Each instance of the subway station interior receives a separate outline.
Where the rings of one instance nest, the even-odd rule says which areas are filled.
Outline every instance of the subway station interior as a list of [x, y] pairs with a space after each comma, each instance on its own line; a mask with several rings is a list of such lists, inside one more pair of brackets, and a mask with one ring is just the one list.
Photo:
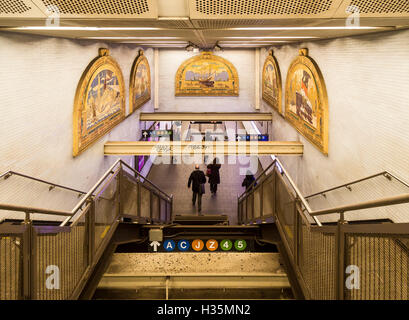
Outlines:
[[409, 1], [397, 0], [0, 0], [0, 85], [1, 89], [0, 148], [0, 300], [202, 300], [206, 299], [309, 300], [409, 300], [409, 62]]

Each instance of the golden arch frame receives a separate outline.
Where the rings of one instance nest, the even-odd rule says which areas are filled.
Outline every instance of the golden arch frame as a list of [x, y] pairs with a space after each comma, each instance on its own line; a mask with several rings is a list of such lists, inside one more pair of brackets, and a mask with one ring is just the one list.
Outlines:
[[[75, 96], [73, 118], [73, 156], [75, 157], [84, 151], [95, 142], [102, 137], [118, 124], [125, 119], [125, 87], [123, 75], [119, 65], [109, 54], [109, 50], [102, 47], [99, 51], [99, 56], [92, 60], [83, 73], [78, 84]], [[117, 99], [119, 102], [119, 110], [111, 114], [104, 119], [96, 126], [91, 128], [87, 128], [87, 97], [93, 79], [103, 70], [108, 70], [117, 76], [119, 95], [117, 92]]]
[[[327, 90], [323, 76], [318, 65], [312, 58], [308, 56], [308, 49], [300, 49], [299, 55], [291, 64], [289, 68], [286, 81], [285, 102], [285, 117], [288, 122], [309, 141], [325, 155], [328, 155], [329, 133], [329, 111]], [[316, 118], [316, 128], [305, 121], [301, 115], [291, 111], [291, 107], [294, 107], [294, 99], [298, 99], [301, 97], [294, 97], [291, 92], [294, 91], [293, 84], [293, 80], [299, 71], [306, 72], [313, 82], [314, 88], [316, 95], [312, 97], [315, 103], [315, 110], [312, 108], [313, 113]]]
[[[233, 64], [227, 60], [210, 52], [202, 52], [202, 53], [187, 60], [181, 64], [177, 71], [175, 78], [175, 96], [239, 96], [239, 79], [237, 71]], [[228, 74], [228, 81], [200, 81], [202, 80], [186, 81], [185, 78], [186, 72], [188, 72], [189, 68], [201, 66], [205, 64], [209, 64], [209, 62], [219, 66], [223, 66]], [[206, 84], [202, 86], [202, 82]], [[210, 82], [210, 86], [206, 85]]]
[[[264, 101], [282, 115], [283, 110], [282, 105], [282, 79], [280, 69], [277, 61], [274, 55], [273, 50], [269, 50], [269, 52], [264, 64], [263, 68], [262, 79], [262, 97]], [[277, 81], [277, 85], [275, 89], [277, 90], [277, 98], [275, 98], [270, 94], [268, 89], [266, 85], [266, 68], [270, 62], [274, 66], [275, 77]]]
[[[135, 60], [131, 70], [130, 80], [129, 95], [129, 112], [130, 114], [141, 107], [147, 102], [151, 99], [151, 79], [150, 66], [148, 61], [145, 55], [143, 50], [141, 48], [138, 55]], [[136, 82], [135, 84], [135, 79], [138, 68], [141, 64], [145, 64], [147, 67], [147, 74], [148, 82], [147, 87], [148, 90], [146, 94], [141, 96], [134, 101], [135, 88]]]

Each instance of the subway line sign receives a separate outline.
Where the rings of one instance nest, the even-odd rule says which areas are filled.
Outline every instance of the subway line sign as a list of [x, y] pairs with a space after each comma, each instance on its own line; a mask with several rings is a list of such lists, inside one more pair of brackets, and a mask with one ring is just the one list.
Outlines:
[[189, 240], [183, 239], [177, 240], [169, 239], [162, 242], [153, 241], [149, 245], [149, 250], [152, 252], [240, 252], [249, 251], [252, 246], [249, 242], [243, 239], [225, 239], [221, 240], [211, 239], [199, 239]]

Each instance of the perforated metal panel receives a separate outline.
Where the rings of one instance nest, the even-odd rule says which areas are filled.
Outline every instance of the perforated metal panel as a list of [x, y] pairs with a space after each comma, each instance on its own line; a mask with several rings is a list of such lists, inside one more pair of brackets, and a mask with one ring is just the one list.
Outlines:
[[341, 0], [277, 0], [273, 1], [269, 0], [254, 0], [250, 1], [246, 0], [190, 0], [191, 18], [200, 18], [224, 17], [226, 18], [265, 17], [275, 18], [280, 17], [284, 18], [287, 17], [323, 17], [331, 15], [337, 9], [340, 4]]
[[344, 17], [348, 16], [351, 12], [359, 12], [361, 17], [405, 17], [409, 16], [409, 1], [405, 0], [344, 0], [341, 7], [339, 9], [336, 14], [337, 17]]
[[242, 26], [249, 26], [264, 25], [268, 22], [264, 20], [254, 19], [232, 20], [219, 19], [221, 20], [198, 20], [193, 22], [195, 26], [199, 28], [212, 29], [219, 29], [235, 27]]
[[360, 13], [371, 14], [400, 14], [404, 13], [409, 14], [409, 1], [395, 0], [379, 0], [375, 1], [371, 0], [353, 0], [350, 5], [360, 8]]
[[16, 16], [25, 17], [33, 17], [42, 18], [45, 16], [31, 1], [27, 0], [0, 0], [0, 17], [18, 17]]
[[110, 1], [88, 0], [74, 0], [70, 1], [62, 0], [33, 0], [39, 8], [46, 12], [47, 10], [56, 11], [64, 18], [73, 17], [93, 17], [116, 18], [124, 17], [141, 18], [157, 18], [157, 9], [152, 0], [120, 0]]

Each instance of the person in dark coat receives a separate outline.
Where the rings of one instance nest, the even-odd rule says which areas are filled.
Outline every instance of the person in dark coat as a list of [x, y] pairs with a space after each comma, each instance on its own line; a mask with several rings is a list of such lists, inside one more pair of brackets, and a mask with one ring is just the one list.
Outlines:
[[[249, 171], [248, 170], [245, 179], [243, 181], [242, 186], [245, 187], [246, 190], [252, 185], [255, 180], [255, 178], [253, 174]], [[252, 188], [256, 186], [257, 184], [256, 182], [252, 187]]]
[[208, 165], [207, 168], [208, 177], [209, 177], [210, 190], [212, 194], [216, 195], [217, 189], [217, 185], [220, 184], [220, 175], [219, 171], [221, 167], [221, 163], [220, 165], [219, 162], [218, 158], [213, 159], [213, 163]]
[[198, 200], [198, 211], [200, 214], [201, 210], [201, 202], [202, 196], [204, 192], [204, 185], [206, 182], [206, 178], [204, 172], [199, 169], [199, 165], [196, 165], [194, 170], [191, 174], [188, 181], [188, 187], [189, 189], [192, 184], [192, 191], [193, 193], [192, 202], [195, 207], [196, 201], [196, 197]]

